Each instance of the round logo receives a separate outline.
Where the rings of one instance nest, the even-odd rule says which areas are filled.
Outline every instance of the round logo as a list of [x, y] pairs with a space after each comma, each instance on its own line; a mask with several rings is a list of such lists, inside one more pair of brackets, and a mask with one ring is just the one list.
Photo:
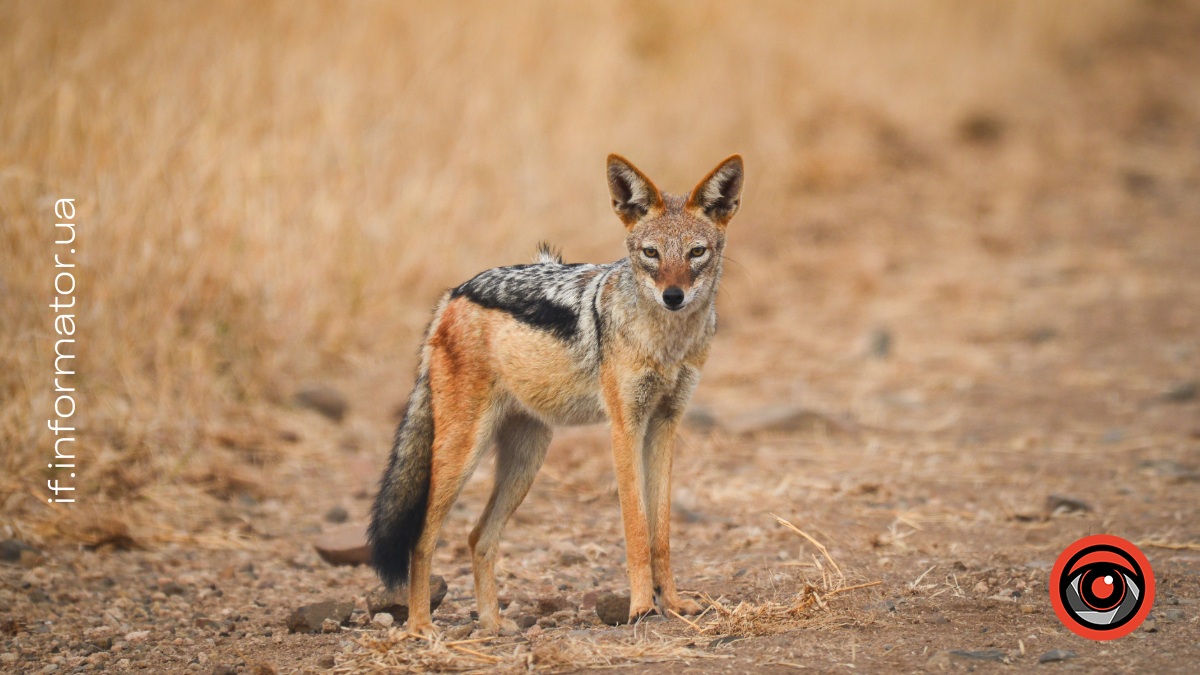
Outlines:
[[1050, 579], [1050, 599], [1056, 614], [1066, 627], [1081, 637], [1102, 641], [1123, 637], [1138, 627], [1150, 612], [1154, 598], [1154, 576], [1148, 561], [1138, 548], [1124, 539], [1110, 535], [1094, 535], [1078, 540], [1066, 549], [1055, 562]]

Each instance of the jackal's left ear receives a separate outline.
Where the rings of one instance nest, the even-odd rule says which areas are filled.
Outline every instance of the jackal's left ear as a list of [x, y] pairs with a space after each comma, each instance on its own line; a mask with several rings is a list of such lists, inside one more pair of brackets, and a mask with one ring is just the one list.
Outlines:
[[725, 227], [739, 209], [743, 182], [743, 163], [740, 155], [735, 154], [725, 160], [707, 175], [692, 191], [686, 204], [687, 208], [696, 211], [721, 227]]

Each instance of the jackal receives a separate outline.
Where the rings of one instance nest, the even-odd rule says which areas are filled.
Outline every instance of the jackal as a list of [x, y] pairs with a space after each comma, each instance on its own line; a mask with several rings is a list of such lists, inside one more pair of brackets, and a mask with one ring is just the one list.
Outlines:
[[613, 208], [626, 227], [627, 258], [605, 265], [567, 264], [543, 244], [537, 263], [490, 269], [445, 294], [438, 305], [421, 348], [417, 378], [373, 507], [369, 535], [374, 569], [390, 588], [409, 580], [409, 633], [433, 634], [429, 605], [431, 560], [443, 521], [486, 450], [495, 442], [497, 453], [494, 488], [479, 521], [469, 535], [480, 625], [493, 630], [516, 630], [514, 622], [500, 618], [494, 570], [499, 539], [506, 522], [524, 498], [544, 460], [554, 426], [610, 422], [631, 596], [630, 620], [655, 610], [694, 614], [702, 608], [677, 593], [669, 561], [670, 477], [676, 431], [707, 358], [716, 324], [715, 305], [728, 224], [740, 206], [744, 164], [737, 154], [720, 163], [685, 197], [663, 194], [644, 174], [619, 155], [608, 156], [607, 173]]

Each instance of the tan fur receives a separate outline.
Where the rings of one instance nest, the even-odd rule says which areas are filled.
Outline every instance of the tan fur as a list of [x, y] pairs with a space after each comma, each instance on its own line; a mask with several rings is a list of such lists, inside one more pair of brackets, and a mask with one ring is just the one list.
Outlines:
[[[544, 459], [553, 424], [585, 424], [609, 420], [625, 539], [633, 618], [658, 609], [695, 614], [701, 607], [678, 596], [670, 566], [670, 475], [677, 427], [707, 358], [715, 323], [714, 305], [725, 227], [737, 206], [741, 188], [741, 159], [735, 156], [718, 166], [687, 198], [662, 194], [643, 174], [626, 161], [613, 155], [608, 164], [615, 210], [627, 227], [628, 268], [600, 279], [590, 272], [579, 283], [596, 282], [595, 311], [604, 315], [593, 340], [568, 340], [516, 318], [509, 312], [476, 304], [466, 297], [444, 299], [424, 346], [433, 416], [433, 443], [425, 524], [411, 557], [409, 632], [428, 635], [433, 629], [428, 608], [431, 559], [443, 520], [486, 449], [495, 441], [498, 450], [495, 488], [470, 540], [481, 626], [492, 629], [516, 629], [510, 620], [500, 621], [493, 568], [502, 527], [525, 496]], [[662, 298], [668, 288], [687, 294], [682, 306], [671, 309]]]

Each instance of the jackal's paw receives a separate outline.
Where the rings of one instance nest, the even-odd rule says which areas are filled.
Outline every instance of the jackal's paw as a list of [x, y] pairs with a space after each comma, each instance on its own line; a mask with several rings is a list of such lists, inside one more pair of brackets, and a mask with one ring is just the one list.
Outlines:
[[677, 598], [675, 603], [667, 604], [665, 608], [681, 615], [694, 615], [699, 614], [703, 611], [703, 607], [698, 603], [690, 599], [682, 598]]
[[658, 611], [652, 601], [643, 605], [641, 604], [633, 604], [631, 603], [629, 615], [629, 623], [635, 623], [640, 619], [654, 614]]
[[407, 627], [407, 632], [411, 635], [415, 637], [427, 640], [431, 642], [440, 636], [441, 632], [430, 622], [420, 623], [414, 625], [410, 623]]
[[502, 636], [509, 636], [518, 634], [520, 630], [514, 620], [502, 618], [494, 621], [489, 621], [481, 619], [480, 624], [481, 628], [485, 630], [493, 631]]

